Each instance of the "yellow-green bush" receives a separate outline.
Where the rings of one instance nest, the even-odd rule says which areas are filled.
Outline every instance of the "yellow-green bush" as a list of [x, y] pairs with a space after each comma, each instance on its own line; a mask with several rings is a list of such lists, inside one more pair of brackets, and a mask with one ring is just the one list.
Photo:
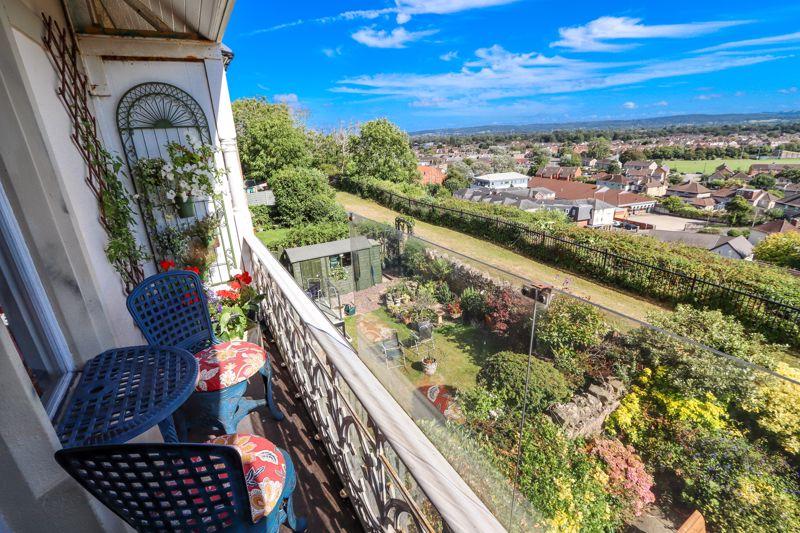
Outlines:
[[[764, 382], [756, 391], [755, 396], [744, 404], [744, 408], [757, 416], [756, 422], [759, 427], [773, 438], [780, 447], [791, 454], [800, 455], [800, 385], [776, 378], [772, 378]], [[796, 381], [800, 381], [800, 370], [783, 363], [778, 363], [777, 372]]]

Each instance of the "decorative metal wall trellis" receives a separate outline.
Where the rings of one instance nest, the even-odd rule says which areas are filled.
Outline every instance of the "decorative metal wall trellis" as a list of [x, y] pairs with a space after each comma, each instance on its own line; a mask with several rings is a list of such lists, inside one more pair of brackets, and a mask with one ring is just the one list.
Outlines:
[[[43, 38], [43, 43], [55, 68], [59, 81], [56, 91], [70, 117], [73, 127], [72, 139], [87, 167], [87, 175], [85, 180], [98, 202], [100, 223], [111, 238], [111, 227], [102, 198], [113, 184], [107, 182], [106, 172], [114, 166], [114, 160], [103, 149], [98, 135], [95, 117], [89, 108], [89, 85], [86, 75], [82, 73], [79, 66], [77, 46], [73, 34], [66, 29], [60, 27], [52, 17], [42, 13], [45, 30]], [[145, 277], [138, 256], [117, 257], [112, 266], [121, 274], [127, 293]]]
[[[207, 118], [202, 109], [193, 97], [179, 88], [166, 83], [150, 82], [134, 86], [120, 100], [117, 110], [117, 123], [127, 162], [132, 173], [139, 160], [156, 158], [167, 159], [166, 145], [173, 142], [186, 146], [189, 141], [212, 144]], [[174, 210], [170, 201], [162, 196], [149, 207], [140, 201], [147, 234], [155, 260], [171, 259], [163, 254], [156, 242], [159, 233], [171, 228], [182, 231], [208, 216], [218, 216], [222, 219], [217, 234], [216, 257], [209, 271], [209, 278], [212, 283], [220, 283], [231, 279], [231, 267], [236, 264], [226, 212], [221, 198], [196, 198], [191, 200], [194, 205], [195, 216], [183, 218], [174, 215]], [[134, 178], [134, 185], [141, 190]], [[148, 209], [153, 213], [144, 213]]]

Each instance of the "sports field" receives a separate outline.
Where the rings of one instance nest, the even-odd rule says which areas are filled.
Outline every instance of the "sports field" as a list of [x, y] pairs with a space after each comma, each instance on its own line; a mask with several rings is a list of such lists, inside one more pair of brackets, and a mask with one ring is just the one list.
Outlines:
[[662, 162], [681, 173], [699, 173], [710, 174], [714, 172], [715, 168], [723, 164], [727, 164], [732, 170], [740, 170], [747, 172], [751, 164], [757, 163], [766, 164], [772, 163], [791, 164], [800, 164], [800, 159], [716, 159], [712, 160], [670, 160]]

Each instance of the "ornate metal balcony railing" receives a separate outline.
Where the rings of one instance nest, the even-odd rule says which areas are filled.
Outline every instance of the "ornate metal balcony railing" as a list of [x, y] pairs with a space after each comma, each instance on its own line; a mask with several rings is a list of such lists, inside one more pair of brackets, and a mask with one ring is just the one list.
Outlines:
[[259, 291], [268, 294], [262, 305], [262, 311], [294, 381], [319, 433], [318, 438], [322, 441], [366, 531], [417, 531], [426, 532], [449, 531], [506, 531], [500, 523], [366, 366], [339, 332], [305, 294], [289, 274], [253, 234], [245, 235], [242, 247], [242, 265], [250, 272]]

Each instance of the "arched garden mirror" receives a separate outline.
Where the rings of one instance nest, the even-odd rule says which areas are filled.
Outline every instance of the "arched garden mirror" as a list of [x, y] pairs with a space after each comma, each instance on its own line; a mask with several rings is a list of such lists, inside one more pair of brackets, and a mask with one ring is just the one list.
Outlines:
[[216, 167], [207, 118], [199, 104], [186, 92], [170, 84], [151, 82], [135, 86], [122, 97], [117, 108], [117, 122], [126, 159], [138, 197], [138, 201], [155, 261], [172, 261], [179, 267], [197, 267], [212, 284], [230, 280], [234, 260], [231, 239], [221, 195], [223, 177]]

